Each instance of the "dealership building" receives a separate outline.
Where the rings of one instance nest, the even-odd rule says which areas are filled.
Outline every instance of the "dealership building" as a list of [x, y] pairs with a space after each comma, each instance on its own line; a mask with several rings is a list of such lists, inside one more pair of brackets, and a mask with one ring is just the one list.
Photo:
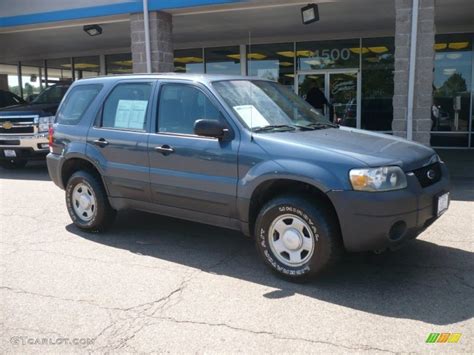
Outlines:
[[[345, 125], [402, 136], [435, 147], [473, 149], [474, 142], [474, 0], [313, 0], [309, 2], [286, 0], [237, 1], [233, 0], [78, 0], [74, 1], [52, 0], [35, 1], [21, 0], [1, 0], [0, 5], [0, 90], [8, 90], [26, 98], [55, 83], [96, 76], [146, 72], [149, 68], [154, 72], [242, 74], [276, 80], [304, 97], [311, 86], [317, 85], [332, 104], [324, 111], [328, 117]], [[318, 13], [319, 20], [305, 25], [302, 20]], [[302, 13], [302, 8], [309, 8], [315, 13]], [[144, 6], [148, 8], [148, 16], [144, 16]]]

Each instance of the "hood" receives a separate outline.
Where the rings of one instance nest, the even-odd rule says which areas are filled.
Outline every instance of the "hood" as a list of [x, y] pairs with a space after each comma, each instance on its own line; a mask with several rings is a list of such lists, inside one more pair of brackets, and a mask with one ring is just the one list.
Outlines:
[[394, 136], [345, 127], [307, 131], [295, 131], [254, 134], [254, 140], [272, 155], [281, 152], [286, 156], [290, 154], [299, 157], [310, 154], [314, 156], [307, 158], [318, 160], [318, 155], [323, 155], [327, 152], [335, 153], [340, 156], [349, 157], [359, 161], [364, 165], [374, 167], [388, 165], [398, 165], [405, 171], [410, 171], [428, 164], [436, 153], [431, 148]]
[[53, 104], [21, 104], [7, 107], [0, 109], [0, 116], [26, 115], [30, 115], [49, 116], [55, 115], [58, 107], [59, 103]]

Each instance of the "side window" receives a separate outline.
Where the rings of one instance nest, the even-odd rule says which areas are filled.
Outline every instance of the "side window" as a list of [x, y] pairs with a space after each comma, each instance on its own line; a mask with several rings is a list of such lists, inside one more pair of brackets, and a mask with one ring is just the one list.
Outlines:
[[197, 88], [186, 84], [166, 84], [161, 87], [160, 93], [158, 111], [158, 132], [167, 132], [183, 134], [194, 134], [194, 124], [197, 120], [202, 119], [223, 120], [221, 113], [203, 92]]
[[102, 127], [106, 128], [110, 128], [142, 131], [146, 129], [146, 114], [152, 88], [152, 83], [126, 83], [118, 85], [114, 88], [104, 103], [102, 117]]
[[67, 96], [60, 110], [57, 115], [57, 122], [60, 124], [70, 125], [74, 125], [78, 123], [86, 110], [100, 91], [103, 85], [97, 84], [91, 84], [89, 85], [81, 85], [73, 87]]

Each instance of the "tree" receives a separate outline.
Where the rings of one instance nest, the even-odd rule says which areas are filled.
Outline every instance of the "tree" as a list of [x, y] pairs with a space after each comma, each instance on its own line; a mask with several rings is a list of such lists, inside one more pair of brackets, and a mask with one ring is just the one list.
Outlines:
[[454, 73], [449, 77], [437, 91], [437, 96], [446, 97], [453, 97], [458, 95], [467, 91], [467, 87], [466, 82], [462, 75], [458, 73]]

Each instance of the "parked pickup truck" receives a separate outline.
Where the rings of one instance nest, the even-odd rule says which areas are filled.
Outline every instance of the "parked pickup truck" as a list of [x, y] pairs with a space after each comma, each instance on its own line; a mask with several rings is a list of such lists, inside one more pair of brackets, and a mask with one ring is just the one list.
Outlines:
[[241, 231], [255, 238], [258, 251], [266, 264], [279, 275], [298, 281], [316, 275], [337, 260], [342, 251], [377, 251], [397, 247], [418, 235], [449, 208], [449, 178], [446, 166], [431, 148], [393, 136], [344, 127], [331, 123], [293, 92], [274, 82], [244, 77], [163, 74], [108, 77], [76, 81], [62, 100], [51, 135], [51, 152], [47, 157], [48, 170], [53, 181], [65, 191], [67, 209], [74, 224], [85, 231], [103, 231], [111, 224], [118, 210], [137, 209]]
[[48, 131], [49, 127], [54, 121], [54, 117], [60, 102], [70, 85], [70, 83], [59, 83], [49, 87], [44, 90], [30, 103], [25, 102], [0, 109], [0, 165], [6, 168], [20, 168], [25, 166], [29, 160], [45, 159], [48, 152]]

